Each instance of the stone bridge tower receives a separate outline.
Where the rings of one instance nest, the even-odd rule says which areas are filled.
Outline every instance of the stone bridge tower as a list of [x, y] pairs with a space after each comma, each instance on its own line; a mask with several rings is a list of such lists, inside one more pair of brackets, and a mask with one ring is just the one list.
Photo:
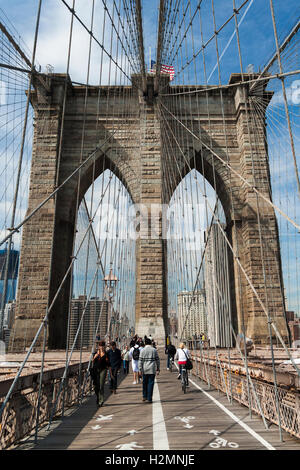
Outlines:
[[[106, 168], [110, 168], [127, 188], [135, 204], [142, 204], [146, 211], [154, 204], [161, 204], [163, 180], [161, 160], [161, 126], [156, 100], [150, 97], [154, 78], [147, 75], [149, 98], [143, 96], [135, 86], [129, 87], [126, 102], [121, 98], [119, 86], [102, 86], [100, 108], [104, 113], [97, 116], [98, 87], [89, 87], [85, 119], [86, 134], [83, 144], [84, 159], [94, 151], [94, 156], [81, 170], [80, 191], [79, 200], [83, 198], [93, 180], [93, 160], [95, 160], [95, 178]], [[56, 201], [52, 198], [23, 228], [15, 322], [14, 344], [16, 348], [23, 346], [26, 331], [26, 345], [30, 344], [64, 276], [73, 255], [73, 239], [75, 218], [77, 178], [73, 176], [57, 194]], [[35, 115], [35, 123], [28, 214], [74, 171], [80, 163], [85, 87], [73, 86], [69, 80], [64, 122], [61, 155], [58, 155], [61, 130], [65, 75], [53, 74], [50, 78], [50, 92], [45, 91], [40, 82], [36, 83], [31, 99]], [[166, 265], [164, 243], [161, 234], [161, 220], [158, 216], [156, 237], [150, 239], [147, 224], [142, 225], [139, 239], [136, 244], [136, 330], [139, 335], [150, 334], [160, 340], [164, 337], [167, 321]], [[259, 249], [259, 239], [254, 192], [234, 176], [230, 177], [222, 163], [215, 158], [218, 192], [226, 214], [228, 235], [234, 248], [240, 247], [238, 255], [253, 285], [262, 293], [263, 275]], [[226, 127], [229, 163], [246, 179], [251, 182], [249, 138], [245, 115], [245, 93], [242, 87], [232, 87], [224, 91]], [[265, 342], [268, 334], [266, 317], [244, 277], [240, 284], [237, 262], [232, 258], [231, 289], [235, 307], [236, 330], [241, 331], [242, 311], [246, 320], [246, 332], [258, 343]], [[273, 300], [272, 314], [282, 335], [287, 337], [282, 294], [280, 256], [276, 220], [273, 210], [265, 204], [261, 209], [269, 244], [268, 258], [270, 270], [278, 273], [270, 292]], [[68, 278], [56, 301], [49, 317], [48, 348], [62, 348], [65, 344], [68, 310], [70, 299], [70, 278]], [[218, 92], [211, 91], [209, 95], [209, 105], [213, 122], [213, 147], [225, 158], [225, 138]], [[264, 174], [259, 190], [269, 196], [269, 172], [266, 146], [263, 141], [265, 129], [261, 129], [254, 162]], [[205, 177], [212, 182], [212, 156], [189, 137], [191, 147], [196, 153], [196, 158], [191, 157], [200, 172], [205, 172]], [[204, 95], [193, 102], [191, 120], [200, 118], [203, 133], [210, 142]], [[108, 93], [110, 101], [109, 111], [114, 118], [114, 128], [107, 117], [106, 104]], [[127, 111], [126, 119], [122, 118], [125, 106]], [[110, 139], [106, 142], [105, 137], [110, 134]], [[234, 195], [231, 205], [230, 194]], [[96, 117], [99, 123], [95, 128]], [[233, 232], [233, 224], [237, 230]]]

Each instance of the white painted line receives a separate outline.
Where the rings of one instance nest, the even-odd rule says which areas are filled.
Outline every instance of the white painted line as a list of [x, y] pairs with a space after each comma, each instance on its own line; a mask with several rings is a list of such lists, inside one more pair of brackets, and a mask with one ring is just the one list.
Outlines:
[[161, 403], [158, 385], [156, 379], [155, 380], [153, 394], [152, 412], [153, 430], [153, 450], [169, 450], [169, 445], [165, 422]]
[[239, 418], [235, 415], [222, 404], [211, 395], [194, 382], [189, 378], [189, 382], [190, 382], [204, 394], [209, 398], [220, 408], [242, 427], [250, 434], [269, 450], [276, 450], [274, 447], [258, 434], [246, 424]]

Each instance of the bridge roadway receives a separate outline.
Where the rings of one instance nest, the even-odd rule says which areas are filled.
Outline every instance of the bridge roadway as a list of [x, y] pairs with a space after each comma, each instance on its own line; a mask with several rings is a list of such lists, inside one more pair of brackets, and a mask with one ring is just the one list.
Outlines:
[[272, 424], [267, 431], [262, 420], [254, 414], [250, 419], [248, 409], [235, 402], [231, 405], [224, 394], [216, 390], [208, 390], [208, 385], [191, 375], [187, 393], [183, 395], [176, 371], [170, 372], [166, 370], [165, 354], [160, 349], [161, 372], [156, 381], [152, 404], [142, 401], [142, 384], [134, 385], [132, 373], [126, 376], [120, 373], [117, 394], [110, 394], [107, 383], [105, 387], [105, 402], [103, 407], [97, 409], [94, 395], [86, 398], [81, 406], [69, 409], [63, 419], [59, 418], [53, 422], [49, 431], [45, 427], [39, 431], [37, 444], [34, 444], [32, 436], [23, 441], [17, 448], [21, 450], [106, 450], [183, 450], [300, 450], [300, 441], [283, 431], [283, 442], [280, 442], [278, 427]]

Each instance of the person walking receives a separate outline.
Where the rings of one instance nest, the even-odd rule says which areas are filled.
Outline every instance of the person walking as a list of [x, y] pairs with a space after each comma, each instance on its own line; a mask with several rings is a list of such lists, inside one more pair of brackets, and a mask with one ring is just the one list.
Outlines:
[[[145, 345], [144, 341], [141, 339], [140, 338], [138, 343], [139, 345], [139, 350], [140, 352], [144, 349]], [[138, 373], [138, 382], [139, 384], [142, 380], [142, 375], [140, 371]]]
[[116, 342], [112, 340], [110, 349], [107, 353], [111, 367], [110, 376], [111, 376], [110, 385], [110, 389], [112, 393], [116, 394], [117, 384], [117, 375], [119, 370], [120, 370], [122, 362], [121, 351], [116, 346]]
[[143, 401], [151, 403], [152, 399], [154, 384], [156, 374], [158, 375], [160, 371], [160, 361], [159, 356], [157, 350], [153, 347], [149, 338], [145, 338], [145, 346], [140, 353], [138, 364], [139, 370], [142, 374], [143, 380]]
[[137, 384], [139, 381], [139, 369], [138, 364], [140, 352], [140, 348], [139, 344], [136, 343], [130, 350], [130, 357], [132, 360], [132, 368], [134, 379], [133, 384]]
[[111, 367], [108, 355], [107, 356], [105, 342], [100, 340], [98, 348], [93, 358], [93, 375], [94, 389], [96, 396], [96, 400], [97, 406], [103, 406], [104, 402], [104, 386], [108, 369], [111, 373]]
[[129, 372], [129, 349], [128, 345], [126, 345], [122, 355], [123, 359], [123, 372], [126, 376]]
[[[175, 358], [173, 359], [177, 360], [179, 368], [179, 374], [177, 378], [180, 379], [181, 377], [182, 366], [186, 364], [187, 360], [187, 359], [191, 359], [189, 350], [186, 347], [185, 343], [181, 342], [183, 343], [180, 343], [179, 347], [176, 352]], [[187, 386], [189, 386], [188, 377], [188, 370], [187, 373]]]
[[176, 353], [176, 349], [174, 345], [170, 342], [170, 344], [168, 344], [165, 350], [165, 354], [167, 354], [167, 370], [171, 369], [170, 368], [170, 360], [172, 359], [174, 362], [174, 357]]

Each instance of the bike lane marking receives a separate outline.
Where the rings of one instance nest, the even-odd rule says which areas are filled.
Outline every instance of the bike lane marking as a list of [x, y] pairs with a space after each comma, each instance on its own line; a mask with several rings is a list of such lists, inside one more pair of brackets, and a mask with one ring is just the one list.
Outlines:
[[235, 415], [221, 403], [215, 398], [207, 392], [201, 387], [192, 380], [189, 377], [189, 382], [194, 386], [197, 388], [206, 396], [211, 400], [223, 411], [232, 419], [243, 428], [257, 440], [265, 447], [269, 450], [276, 450], [273, 446], [251, 428], [239, 418]]

